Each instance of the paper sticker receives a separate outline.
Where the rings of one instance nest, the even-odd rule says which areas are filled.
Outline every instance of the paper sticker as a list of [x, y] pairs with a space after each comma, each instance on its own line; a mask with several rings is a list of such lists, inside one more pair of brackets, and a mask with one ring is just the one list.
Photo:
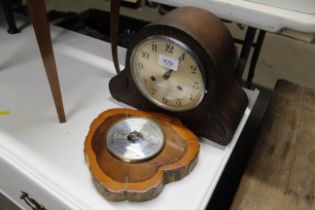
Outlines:
[[179, 60], [173, 57], [171, 57], [161, 54], [159, 54], [159, 64], [164, 67], [168, 69], [170, 69], [176, 71], [178, 70]]

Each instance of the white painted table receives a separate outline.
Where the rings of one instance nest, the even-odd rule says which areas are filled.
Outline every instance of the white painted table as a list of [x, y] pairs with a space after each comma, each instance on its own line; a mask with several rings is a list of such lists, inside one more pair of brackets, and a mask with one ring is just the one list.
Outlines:
[[[64, 124], [59, 124], [56, 119], [55, 112], [49, 89], [33, 31], [30, 27], [24, 29], [22, 34], [11, 36], [6, 33], [4, 29], [0, 27], [0, 112], [4, 110], [11, 110], [9, 115], [0, 115], [0, 191], [23, 209], [30, 209], [19, 197], [23, 190], [48, 209], [67, 209], [98, 210], [125, 209], [131, 210], [152, 209], [177, 209], [181, 210], [204, 209], [212, 194], [257, 98], [258, 91], [246, 91], [250, 99], [250, 103], [239, 125], [231, 143], [227, 146], [221, 146], [202, 139], [198, 163], [190, 175], [180, 181], [168, 184], [157, 198], [151, 201], [140, 203], [123, 202], [119, 203], [108, 202], [98, 193], [91, 180], [91, 176], [84, 159], [83, 144], [91, 122], [97, 115], [106, 109], [126, 106], [111, 98], [108, 88], [108, 82], [114, 75], [113, 65], [110, 59], [110, 47], [107, 43], [82, 35], [52, 26], [51, 29], [66, 114], [68, 121]], [[125, 49], [120, 49], [120, 61], [124, 60]]]
[[[265, 31], [279, 33], [286, 29], [313, 34], [315, 34], [315, 0], [151, 0], [151, 1], [177, 7], [192, 6], [203, 8], [213, 13], [222, 19], [224, 19], [249, 26], [247, 30], [246, 35], [237, 66], [236, 71], [237, 78], [240, 80], [242, 79], [246, 64], [252, 47], [254, 47], [253, 57], [251, 57], [249, 71], [247, 78], [247, 86], [251, 87], [255, 71], [256, 65], [265, 36]], [[258, 36], [255, 46], [253, 45], [256, 32], [256, 28], [260, 30]]]
[[281, 32], [282, 29], [290, 29], [302, 32], [315, 33], [315, 4], [314, 0], [151, 0], [151, 1], [174, 6], [194, 6], [206, 9], [212, 12], [221, 18], [235, 22], [244, 24], [262, 30], [272, 32]]

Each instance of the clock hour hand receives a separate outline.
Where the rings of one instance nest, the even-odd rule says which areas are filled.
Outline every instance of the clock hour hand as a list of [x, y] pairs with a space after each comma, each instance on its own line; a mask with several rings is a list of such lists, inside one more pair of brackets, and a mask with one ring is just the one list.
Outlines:
[[168, 80], [173, 72], [174, 71], [170, 69], [162, 75], [162, 77], [164, 80]]

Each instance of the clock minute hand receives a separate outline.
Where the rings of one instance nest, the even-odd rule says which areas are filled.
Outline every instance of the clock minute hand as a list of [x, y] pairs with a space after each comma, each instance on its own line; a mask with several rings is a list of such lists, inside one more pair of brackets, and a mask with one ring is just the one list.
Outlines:
[[168, 80], [173, 72], [174, 71], [170, 69], [162, 75], [162, 77], [164, 80]]

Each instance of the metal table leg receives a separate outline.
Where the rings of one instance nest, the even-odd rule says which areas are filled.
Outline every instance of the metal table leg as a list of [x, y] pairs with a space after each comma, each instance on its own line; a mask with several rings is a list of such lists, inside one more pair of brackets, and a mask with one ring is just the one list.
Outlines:
[[254, 44], [254, 41], [257, 29], [250, 27], [248, 27], [245, 38], [244, 40], [234, 39], [235, 42], [239, 44], [243, 44], [242, 49], [237, 65], [236, 70], [236, 78], [241, 82], [248, 59], [252, 46], [254, 49], [253, 55], [250, 62], [249, 72], [247, 77], [246, 84], [246, 85], [249, 89], [252, 85], [252, 81], [254, 76], [256, 66], [260, 53], [261, 49], [265, 36], [266, 32], [260, 29], [257, 40]]
[[237, 66], [236, 71], [236, 78], [240, 81], [242, 81], [242, 76], [244, 72], [245, 67], [248, 59], [251, 48], [253, 46], [253, 42], [255, 37], [256, 31], [256, 29], [251, 27], [248, 27], [243, 45], [242, 49]]
[[256, 40], [255, 48], [251, 61], [249, 69], [249, 73], [247, 78], [246, 85], [249, 88], [251, 88], [256, 66], [260, 53], [261, 49], [265, 36], [266, 32], [262, 30], [260, 30], [257, 41]]
[[15, 34], [20, 32], [20, 30], [16, 27], [15, 20], [13, 13], [12, 8], [10, 1], [11, 0], [0, 0], [0, 2], [3, 8], [4, 12], [8, 25], [9, 29], [6, 31], [10, 34]]

